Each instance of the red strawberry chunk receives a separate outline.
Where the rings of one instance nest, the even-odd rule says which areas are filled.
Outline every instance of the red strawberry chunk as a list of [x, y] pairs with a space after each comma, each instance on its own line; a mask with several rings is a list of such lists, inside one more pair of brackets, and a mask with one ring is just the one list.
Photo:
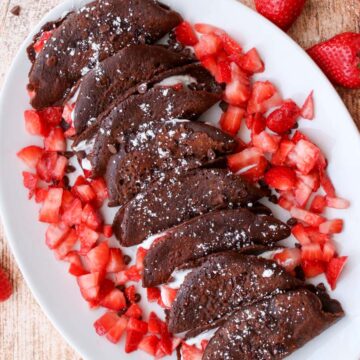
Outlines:
[[44, 147], [46, 151], [54, 151], [61, 152], [66, 150], [66, 142], [64, 134], [62, 130], [62, 129], [57, 127], [57, 128], [52, 129], [48, 135], [44, 140]]
[[326, 206], [326, 199], [325, 197], [320, 195], [316, 195], [313, 200], [310, 207], [310, 211], [315, 213], [319, 213], [319, 214], [323, 212]]
[[291, 100], [287, 100], [277, 109], [270, 113], [266, 120], [266, 124], [269, 129], [279, 134], [282, 134], [292, 129], [295, 125], [300, 112], [300, 110], [296, 104]]
[[329, 242], [330, 239], [328, 235], [320, 233], [316, 227], [308, 227], [307, 226], [306, 231], [311, 240], [311, 242], [323, 245], [328, 242]]
[[88, 274], [88, 273], [83, 267], [73, 263], [71, 263], [69, 267], [68, 272], [72, 275], [77, 277], [83, 275]]
[[91, 188], [92, 188], [96, 195], [96, 202], [95, 200], [96, 206], [101, 207], [103, 203], [108, 197], [108, 193], [105, 181], [103, 178], [99, 178], [92, 180], [92, 182], [90, 184]]
[[81, 216], [81, 222], [85, 224], [90, 228], [96, 231], [100, 230], [102, 227], [103, 220], [100, 214], [92, 205], [88, 204], [86, 204], [83, 209]]
[[310, 278], [315, 277], [325, 272], [326, 266], [324, 262], [316, 260], [303, 260], [301, 264], [305, 277], [306, 278]]
[[162, 286], [161, 287], [161, 298], [163, 303], [165, 307], [169, 309], [174, 301], [176, 297], [177, 293], [177, 289], [174, 289], [164, 285]]
[[136, 266], [139, 271], [142, 271], [144, 267], [144, 263], [143, 265], [144, 259], [148, 251], [145, 249], [141, 247], [139, 247], [137, 251], [136, 258]]
[[29, 172], [24, 172], [26, 171], [22, 172], [23, 178], [23, 186], [29, 190], [29, 198], [31, 198], [34, 194], [36, 190], [39, 180], [38, 176]]
[[197, 36], [189, 22], [183, 21], [181, 24], [176, 27], [175, 31], [176, 39], [182, 44], [186, 46], [193, 46], [197, 44], [198, 40]]
[[306, 245], [311, 243], [311, 241], [303, 225], [301, 224], [296, 224], [292, 229], [292, 233], [301, 245]]
[[63, 212], [62, 217], [62, 221], [63, 221], [70, 226], [77, 225], [81, 224], [82, 210], [82, 204], [80, 200], [78, 199], [74, 199], [69, 207]]
[[125, 285], [129, 280], [127, 276], [125, 271], [121, 271], [119, 272], [114, 274], [114, 280], [116, 285]]
[[134, 303], [136, 298], [136, 289], [134, 285], [131, 285], [125, 289], [125, 293], [126, 297], [127, 298], [129, 302]]
[[341, 219], [336, 219], [332, 220], [326, 221], [321, 224], [320, 223], [319, 229], [320, 233], [326, 234], [330, 234], [341, 233], [343, 229], [343, 220]]
[[328, 264], [326, 270], [326, 276], [327, 280], [330, 285], [332, 290], [336, 289], [336, 284], [339, 277], [343, 269], [348, 258], [347, 256], [343, 256], [341, 257], [333, 258]]
[[349, 208], [350, 204], [351, 203], [347, 200], [340, 198], [326, 196], [326, 206], [331, 208], [340, 209], [345, 209]]
[[162, 322], [154, 312], [151, 312], [149, 316], [148, 325], [148, 331], [153, 334], [160, 334]]
[[279, 146], [280, 141], [281, 139], [279, 136], [273, 135], [265, 131], [262, 131], [262, 132], [256, 135], [255, 133], [252, 137], [252, 139], [253, 145], [260, 149], [265, 153], [269, 153], [271, 154], [276, 152]]
[[77, 231], [80, 242], [81, 247], [80, 248], [80, 254], [82, 255], [86, 255], [91, 249], [95, 244], [99, 237], [99, 234], [85, 225], [84, 224], [80, 224], [77, 229]]
[[82, 184], [84, 185], [78, 185], [73, 187], [73, 192], [80, 198], [82, 202], [87, 203], [93, 201], [96, 197], [96, 195], [91, 186], [87, 184]]
[[60, 211], [63, 189], [59, 188], [50, 188], [47, 194], [39, 213], [39, 221], [43, 222], [52, 223], [57, 223], [60, 219]]
[[314, 116], [314, 108], [313, 91], [311, 91], [311, 92], [305, 101], [301, 109], [300, 113], [301, 115], [304, 119], [313, 120]]
[[26, 110], [24, 113], [25, 122], [25, 126], [26, 130], [30, 135], [47, 136], [49, 132], [49, 128], [45, 122], [40, 116], [38, 112], [34, 110]]
[[265, 68], [264, 64], [259, 55], [256, 49], [257, 48], [253, 48], [247, 52], [244, 56], [240, 57], [237, 63], [243, 70], [251, 74], [263, 72]]
[[29, 146], [24, 148], [17, 153], [17, 156], [29, 167], [35, 169], [38, 163], [42, 156], [44, 150], [40, 147], [36, 146]]
[[235, 63], [231, 63], [231, 71], [232, 81], [226, 85], [224, 97], [225, 101], [232, 105], [241, 107], [245, 105], [245, 104], [249, 99], [251, 95], [250, 82], [247, 74], [240, 69]]
[[61, 210], [62, 212], [63, 213], [72, 207], [73, 203], [75, 199], [75, 198], [69, 190], [64, 190], [62, 200]]
[[77, 277], [88, 273], [84, 268], [80, 257], [77, 251], [71, 251], [62, 259], [65, 261], [70, 263], [70, 266], [68, 272], [73, 275]]
[[35, 190], [35, 201], [36, 203], [40, 203], [44, 202], [45, 199], [47, 195], [48, 191], [48, 189], [46, 188], [38, 188], [36, 189]]
[[262, 152], [258, 149], [254, 147], [250, 148], [248, 148], [239, 153], [230, 155], [227, 158], [228, 167], [229, 167], [232, 172], [239, 172], [239, 171], [244, 169], [245, 168], [252, 167], [259, 163], [259, 159], [263, 156]]
[[105, 335], [105, 334], [113, 328], [119, 319], [118, 315], [114, 312], [110, 311], [108, 311], [97, 320], [95, 321], [94, 326], [97, 334], [101, 336]]
[[305, 140], [309, 141], [306, 135], [301, 132], [298, 130], [296, 130], [291, 140], [292, 140], [292, 142], [296, 144], [298, 142], [301, 140]]
[[129, 281], [132, 281], [137, 282], [141, 280], [141, 275], [136, 265], [134, 265], [125, 270], [125, 274]]
[[212, 25], [201, 23], [196, 23], [194, 26], [195, 29], [198, 33], [203, 34], [213, 34], [211, 33], [217, 34], [221, 34], [225, 31]]
[[112, 225], [105, 224], [103, 227], [103, 235], [107, 238], [111, 238], [113, 234]]
[[147, 300], [150, 302], [156, 302], [160, 299], [161, 295], [160, 289], [156, 288], [147, 288]]
[[70, 229], [65, 223], [61, 222], [58, 223], [49, 225], [47, 229], [45, 237], [46, 239], [46, 245], [51, 249], [53, 249], [57, 247], [64, 239], [67, 235], [69, 233]]
[[279, 147], [277, 151], [273, 154], [271, 161], [273, 165], [285, 165], [287, 158], [289, 153], [294, 149], [295, 145], [292, 141], [288, 140], [282, 140], [279, 145]]
[[111, 310], [118, 311], [122, 309], [126, 308], [126, 300], [124, 295], [123, 292], [118, 289], [115, 288], [100, 301], [100, 305]]
[[334, 186], [331, 181], [331, 180], [328, 175], [325, 171], [320, 171], [320, 182], [323, 189], [328, 197], [336, 197], [336, 194]]
[[52, 178], [55, 180], [61, 181], [63, 178], [65, 174], [65, 170], [68, 163], [68, 159], [66, 157], [62, 156], [58, 156], [57, 159], [55, 166], [52, 172]]
[[144, 337], [141, 341], [138, 346], [138, 349], [143, 351], [153, 356], [155, 356], [157, 349], [158, 345], [160, 341], [155, 335], [151, 335]]
[[259, 134], [263, 131], [265, 130], [266, 126], [265, 118], [259, 113], [254, 113], [256, 114], [251, 114], [246, 117], [246, 123], [247, 127], [251, 130], [251, 135], [255, 135]]
[[138, 347], [144, 336], [144, 333], [142, 333], [132, 330], [127, 330], [126, 337], [125, 347], [125, 351], [126, 353], [130, 353], [138, 349]]
[[232, 81], [231, 64], [226, 58], [225, 60], [218, 61], [215, 77], [217, 82], [220, 83], [229, 83]]
[[326, 220], [322, 217], [309, 211], [295, 207], [292, 207], [290, 213], [291, 211], [291, 216], [312, 226], [318, 226], [323, 222]]
[[257, 113], [257, 112], [264, 113], [268, 111], [271, 107], [279, 106], [282, 102], [281, 96], [279, 94], [276, 88], [271, 82], [267, 81], [264, 82], [258, 81], [253, 84], [253, 88], [251, 96], [249, 100], [247, 110], [248, 114]]
[[60, 125], [62, 118], [63, 108], [61, 107], [49, 107], [39, 111], [40, 116], [49, 126], [54, 127]]
[[144, 334], [146, 334], [148, 330], [148, 324], [145, 322], [137, 319], [131, 318], [128, 323], [127, 329], [130, 330], [131, 330]]
[[297, 248], [285, 248], [284, 250], [280, 252], [275, 254], [273, 258], [279, 265], [283, 266], [286, 270], [290, 272], [294, 270], [296, 267], [300, 265], [301, 261], [301, 253], [299, 249]]
[[184, 360], [202, 360], [203, 352], [203, 351], [199, 349], [194, 345], [191, 346], [186, 344], [187, 343], [183, 343], [181, 347], [181, 359]]
[[200, 39], [198, 43], [194, 46], [194, 50], [197, 58], [200, 60], [207, 56], [212, 55], [214, 55], [218, 53], [222, 46], [222, 42], [221, 40], [217, 35], [213, 34], [204, 34]]
[[68, 253], [72, 250], [78, 239], [78, 237], [75, 230], [71, 229], [67, 235], [60, 244], [60, 245], [57, 246], [55, 250], [55, 254], [56, 258], [60, 260], [65, 258]]
[[100, 273], [90, 273], [92, 274], [88, 274], [77, 277], [77, 281], [80, 288], [81, 293], [84, 299], [88, 301], [93, 301], [97, 299], [100, 289], [100, 283], [101, 277]]
[[286, 167], [280, 166], [275, 166], [270, 169], [265, 175], [264, 180], [269, 186], [278, 190], [292, 190], [296, 185], [296, 176], [295, 172], [291, 169]]
[[106, 338], [111, 342], [115, 344], [117, 344], [120, 340], [127, 327], [128, 321], [128, 320], [125, 316], [121, 316], [117, 321], [106, 334]]
[[102, 243], [95, 247], [87, 253], [87, 258], [90, 271], [91, 272], [99, 272], [105, 269], [107, 265], [109, 258], [109, 247], [107, 243], [108, 242], [102, 242]]
[[134, 303], [133, 305], [132, 303], [126, 312], [125, 315], [131, 318], [141, 319], [143, 312], [142, 314], [142, 310], [139, 305]]
[[241, 55], [242, 53], [242, 48], [238, 42], [236, 41], [225, 32], [223, 31], [217, 32], [217, 33], [221, 39], [223, 48], [226, 54], [230, 56], [233, 55]]
[[217, 77], [218, 75], [218, 67], [217, 62], [215, 56], [209, 55], [211, 56], [207, 56], [200, 60], [203, 67], [207, 69], [214, 77]]
[[121, 271], [125, 269], [125, 266], [121, 250], [118, 248], [110, 248], [109, 253], [109, 258], [106, 270], [107, 273], [116, 273]]
[[42, 156], [41, 157], [37, 163], [36, 168], [37, 173], [41, 179], [47, 182], [51, 181], [53, 177], [53, 171], [56, 165], [57, 160], [58, 156], [56, 152], [43, 152]]
[[323, 250], [322, 248], [323, 254], [323, 261], [328, 262], [334, 257], [336, 253], [336, 249], [334, 244], [333, 243], [329, 241], [323, 245]]
[[165, 323], [161, 323], [160, 330], [160, 332], [161, 340], [159, 345], [162, 351], [167, 355], [171, 355], [173, 350], [172, 348], [173, 344], [172, 343], [171, 336], [168, 331], [167, 324]]
[[51, 31], [43, 31], [39, 38], [37, 40], [33, 45], [33, 49], [35, 50], [36, 53], [42, 52], [41, 51], [44, 47], [47, 41], [51, 38], [53, 31], [49, 30]]
[[288, 156], [291, 161], [295, 164], [299, 171], [305, 175], [311, 172], [311, 171], [315, 166], [319, 157], [320, 153], [320, 149], [310, 142], [305, 140], [300, 140], [289, 154]]
[[310, 244], [307, 244], [302, 246], [301, 251], [301, 258], [304, 260], [308, 260], [315, 261], [313, 260], [322, 261], [322, 252], [320, 244], [314, 243]]

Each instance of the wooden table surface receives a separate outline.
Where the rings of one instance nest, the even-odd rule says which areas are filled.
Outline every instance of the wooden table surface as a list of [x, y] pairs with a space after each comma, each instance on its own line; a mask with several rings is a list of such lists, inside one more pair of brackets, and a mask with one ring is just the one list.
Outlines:
[[[0, 265], [10, 272], [14, 286], [15, 292], [9, 301], [0, 304], [0, 360], [74, 360], [80, 358], [63, 339], [45, 316], [31, 294], [13, 258], [0, 227]], [[301, 16], [289, 32], [289, 35], [305, 48], [317, 42], [325, 39], [344, 31], [360, 31], [360, 0], [309, 0]], [[0, 90], [6, 73], [20, 45], [28, 33], [38, 22], [45, 13], [62, 1], [60, 0], [0, 0]], [[360, 91], [348, 90], [338, 88], [339, 92], [360, 129]], [[14, 16], [9, 12], [16, 4], [21, 6], [20, 16]], [[241, 0], [246, 5], [253, 6], [252, 0]], [[339, 119], [339, 127], [341, 124], [341, 119]]]

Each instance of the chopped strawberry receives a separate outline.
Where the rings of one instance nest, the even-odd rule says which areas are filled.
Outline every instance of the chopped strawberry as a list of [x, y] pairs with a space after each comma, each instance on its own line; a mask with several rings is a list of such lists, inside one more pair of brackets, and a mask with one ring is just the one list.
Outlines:
[[222, 45], [222, 41], [217, 35], [209, 33], [211, 34], [204, 34], [200, 39], [196, 45], [194, 46], [194, 50], [197, 58], [200, 60], [207, 56], [212, 55], [214, 55], [221, 49]]
[[305, 183], [299, 179], [297, 182], [294, 192], [295, 197], [297, 206], [301, 208], [304, 208], [313, 192], [313, 190]]
[[101, 276], [99, 272], [95, 273], [93, 273], [84, 275], [77, 277], [77, 281], [80, 288], [81, 293], [85, 300], [90, 301], [96, 300], [99, 292], [100, 290], [100, 286]]
[[110, 248], [108, 264], [107, 263], [106, 272], [109, 273], [116, 273], [121, 271], [125, 269], [125, 266], [121, 250], [118, 248]]
[[306, 278], [310, 278], [315, 277], [325, 272], [326, 266], [323, 261], [313, 260], [303, 260], [301, 264], [302, 266], [303, 271]]
[[320, 181], [321, 185], [327, 196], [328, 197], [336, 197], [336, 194], [334, 186], [331, 181], [331, 180], [328, 175], [325, 171], [320, 171]]
[[225, 32], [221, 29], [209, 24], [200, 23], [196, 23], [194, 26], [195, 29], [198, 33], [203, 34], [221, 34]]
[[169, 333], [166, 323], [161, 323], [160, 330], [160, 332], [161, 340], [159, 345], [163, 352], [167, 355], [171, 355], [173, 350], [172, 347], [173, 343], [172, 345], [171, 335]]
[[75, 230], [71, 229], [68, 233], [67, 235], [62, 241], [56, 248], [55, 250], [55, 254], [56, 258], [60, 260], [65, 258], [68, 253], [72, 250], [78, 239], [78, 237]]
[[323, 256], [323, 261], [328, 262], [334, 257], [336, 253], [336, 249], [334, 244], [330, 241], [326, 243], [324, 243], [322, 251], [323, 253], [322, 258]]
[[251, 96], [249, 100], [247, 110], [248, 114], [257, 113], [257, 112], [264, 113], [268, 111], [271, 107], [279, 106], [282, 102], [281, 96], [279, 94], [276, 88], [271, 82], [267, 81], [264, 82], [258, 81], [253, 84], [253, 88]]
[[144, 261], [144, 259], [148, 251], [140, 246], [137, 251], [136, 258], [136, 266], [139, 271], [142, 271], [144, 267], [143, 263]]
[[82, 204], [80, 200], [78, 199], [74, 199], [71, 205], [63, 212], [62, 217], [62, 221], [63, 221], [70, 226], [77, 225], [81, 224], [82, 210]]
[[260, 132], [262, 133], [257, 134], [253, 134], [252, 139], [253, 145], [258, 148], [262, 150], [265, 153], [269, 153], [271, 154], [276, 152], [279, 146], [279, 144], [281, 139], [278, 135], [273, 135], [265, 131]]
[[99, 231], [102, 227], [103, 220], [100, 214], [92, 205], [88, 204], [86, 204], [83, 209], [82, 212], [81, 218], [81, 222], [88, 226], [90, 228], [96, 231]]
[[99, 237], [99, 234], [85, 225], [84, 224], [80, 224], [77, 229], [77, 231], [80, 242], [81, 247], [80, 248], [80, 254], [82, 255], [86, 255], [91, 249], [95, 244]]
[[111, 310], [118, 311], [122, 309], [126, 308], [126, 300], [124, 295], [123, 292], [118, 289], [115, 288], [100, 301], [100, 305]]
[[50, 188], [44, 201], [39, 213], [39, 220], [42, 222], [53, 223], [57, 223], [60, 219], [60, 212], [61, 202], [63, 191], [63, 189], [59, 188]]
[[48, 192], [48, 189], [46, 188], [38, 188], [36, 189], [35, 190], [35, 201], [36, 203], [40, 203], [44, 202]]
[[64, 190], [62, 199], [61, 212], [63, 213], [70, 209], [72, 206], [75, 199], [75, 198], [69, 190]]
[[209, 342], [208, 340], [204, 339], [201, 341], [201, 347], [204, 352]]
[[154, 312], [151, 312], [149, 316], [148, 325], [148, 331], [153, 334], [160, 334], [162, 322]]
[[2, 302], [6, 300], [11, 296], [13, 292], [13, 288], [11, 283], [7, 275], [3, 269], [1, 267], [0, 270], [0, 302]]
[[326, 206], [331, 208], [340, 209], [345, 209], [349, 208], [350, 204], [351, 203], [347, 200], [340, 198], [326, 196]]
[[[103, 299], [112, 292], [115, 288], [115, 283], [111, 280], [107, 278], [105, 278], [101, 280], [100, 288], [97, 300], [98, 304], [99, 302], [99, 301]], [[104, 272], [101, 272], [101, 275], [104, 276]], [[83, 259], [86, 260], [86, 258]]]
[[320, 149], [310, 142], [306, 140], [300, 140], [289, 154], [288, 156], [290, 160], [294, 163], [300, 172], [304, 174], [309, 174], [316, 164], [320, 154]]
[[301, 224], [296, 224], [292, 229], [292, 233], [301, 245], [306, 245], [311, 243], [311, 241], [308, 235], [305, 230], [304, 226]]
[[30, 135], [47, 136], [49, 132], [49, 128], [45, 121], [40, 117], [39, 113], [35, 110], [26, 110], [24, 113], [25, 122], [25, 126], [26, 130]]
[[202, 360], [203, 355], [203, 351], [199, 349], [194, 345], [188, 345], [184, 342], [181, 347], [181, 359], [184, 360]]
[[106, 338], [111, 342], [115, 344], [117, 344], [120, 340], [127, 327], [128, 321], [128, 320], [125, 316], [121, 316], [117, 321], [106, 334]]
[[237, 63], [243, 70], [251, 74], [263, 72], [265, 68], [264, 64], [259, 55], [256, 49], [257, 48], [253, 48], [247, 52], [244, 56], [240, 57]]
[[316, 192], [320, 187], [320, 180], [317, 171], [313, 171], [306, 175], [300, 174], [302, 173], [297, 173], [298, 178], [309, 187], [312, 191]]
[[300, 112], [300, 110], [296, 104], [291, 100], [287, 100], [277, 109], [270, 113], [266, 120], [266, 124], [269, 129], [279, 134], [283, 134], [292, 129], [295, 125]]
[[37, 173], [41, 179], [47, 182], [51, 181], [53, 177], [53, 169], [55, 168], [58, 157], [57, 153], [55, 152], [43, 152], [43, 153], [41, 157], [37, 163], [36, 168]]
[[107, 238], [111, 238], [113, 234], [112, 225], [104, 224], [103, 227], [103, 231], [102, 231], [104, 236]]
[[141, 319], [142, 317], [142, 310], [138, 304], [132, 303], [130, 306], [127, 310], [125, 314], [127, 316], [131, 318]]
[[177, 41], [186, 46], [193, 46], [197, 44], [198, 43], [198, 39], [196, 34], [193, 29], [189, 22], [183, 21], [182, 23], [175, 28], [175, 33]]
[[87, 203], [92, 201], [95, 200], [96, 196], [96, 195], [91, 186], [87, 184], [82, 184], [84, 185], [74, 185], [72, 189], [75, 194], [80, 198], [82, 202]]
[[332, 290], [336, 289], [336, 284], [339, 277], [343, 269], [348, 258], [347, 256], [343, 256], [341, 257], [333, 258], [328, 264], [326, 270], [326, 276], [327, 280], [330, 285]]
[[227, 159], [228, 166], [232, 172], [237, 172], [245, 168], [247, 168], [256, 165], [261, 157], [263, 157], [263, 156], [262, 152], [258, 149], [254, 147], [250, 148], [248, 148], [239, 153], [233, 154], [228, 156]]
[[138, 349], [143, 351], [153, 356], [155, 356], [158, 345], [160, 341], [155, 335], [148, 335], [142, 339], [138, 346]]
[[93, 248], [87, 253], [87, 257], [89, 265], [90, 272], [99, 272], [105, 269], [107, 265], [109, 258], [109, 247], [107, 243], [108, 242], [102, 242], [97, 246]]
[[163, 303], [165, 307], [169, 309], [174, 301], [176, 297], [177, 293], [177, 289], [174, 289], [169, 287], [165, 285], [164, 285], [162, 286], [161, 287], [161, 298]]
[[105, 335], [105, 334], [113, 328], [119, 319], [119, 317], [116, 313], [112, 311], [109, 311], [104, 314], [97, 320], [94, 322], [94, 326], [97, 334], [101, 336]]
[[38, 163], [42, 156], [44, 150], [40, 147], [36, 146], [29, 146], [24, 148], [17, 153], [17, 156], [29, 167], [35, 169]]
[[217, 82], [220, 83], [229, 83], [232, 81], [231, 64], [227, 59], [223, 60], [222, 60], [217, 63], [217, 68], [215, 76]]
[[265, 174], [264, 179], [267, 184], [271, 187], [280, 190], [289, 190], [293, 189], [296, 185], [296, 176], [295, 172], [291, 169], [286, 167], [280, 166], [273, 167]]
[[68, 159], [64, 156], [58, 156], [56, 162], [54, 169], [53, 167], [52, 176], [53, 180], [56, 180], [61, 181], [63, 178], [65, 174], [65, 170], [68, 163]]
[[279, 145], [278, 150], [274, 153], [270, 162], [274, 165], [285, 165], [288, 154], [294, 149], [295, 145], [292, 141], [288, 140], [282, 140]]
[[330, 234], [341, 233], [343, 229], [343, 220], [341, 219], [336, 219], [332, 220], [326, 221], [321, 224], [320, 223], [319, 229], [320, 233], [326, 234]]
[[62, 260], [70, 263], [69, 272], [71, 274], [77, 277], [88, 273], [84, 268], [82, 262], [82, 261], [77, 251], [70, 251]]
[[251, 132], [251, 135], [255, 135], [259, 134], [266, 129], [266, 124], [265, 119], [262, 114], [258, 113], [256, 113], [254, 114], [247, 115], [246, 120], [246, 124], [249, 130], [250, 128]]
[[215, 56], [209, 55], [211, 56], [207, 56], [200, 60], [203, 67], [207, 69], [214, 77], [217, 77], [218, 75], [218, 65]]
[[29, 173], [31, 172], [24, 172], [26, 171], [22, 172], [23, 178], [23, 186], [29, 190], [29, 198], [33, 198], [32, 197], [36, 191], [39, 180], [39, 177], [35, 174]]
[[284, 250], [280, 252], [275, 254], [273, 258], [276, 262], [282, 266], [288, 271], [290, 272], [294, 270], [301, 262], [301, 253], [299, 249], [297, 248], [285, 248]]
[[40, 117], [50, 126], [53, 127], [60, 125], [62, 118], [63, 108], [61, 107], [49, 107], [41, 110], [39, 112]]
[[52, 34], [53, 31], [43, 31], [39, 37], [33, 45], [33, 48], [37, 54], [38, 53], [41, 52], [41, 51], [44, 47], [47, 41], [51, 38]]
[[291, 140], [292, 140], [292, 142], [296, 144], [297, 143], [301, 140], [304, 140], [309, 141], [308, 137], [304, 134], [298, 130], [296, 130]]
[[116, 285], [125, 285], [129, 280], [126, 274], [125, 270], [119, 272], [114, 274], [114, 280]]
[[137, 282], [141, 280], [141, 275], [136, 265], [134, 265], [125, 270], [125, 274], [129, 281], [132, 281]]
[[318, 226], [326, 220], [322, 217], [309, 211], [295, 207], [292, 207], [290, 213], [291, 211], [291, 216], [312, 226]]
[[54, 151], [61, 152], [66, 150], [66, 141], [64, 135], [64, 134], [61, 128], [57, 127], [57, 128], [52, 129], [48, 135], [44, 140], [44, 146], [46, 151]]
[[68, 272], [72, 275], [77, 277], [83, 275], [88, 274], [88, 273], [83, 267], [78, 265], [74, 263], [71, 263], [69, 267]]
[[325, 197], [320, 195], [316, 195], [313, 200], [310, 206], [310, 211], [312, 212], [321, 214], [324, 210], [326, 206], [326, 199]]
[[131, 285], [125, 289], [125, 293], [126, 297], [127, 298], [129, 302], [134, 303], [136, 298], [136, 289], [134, 285]]
[[95, 202], [96, 206], [101, 207], [103, 203], [108, 197], [108, 193], [105, 181], [103, 178], [99, 178], [92, 180], [92, 182], [90, 184], [91, 188], [92, 188], [96, 195], [96, 200]]
[[311, 91], [311, 92], [305, 101], [301, 109], [300, 114], [304, 119], [313, 120], [314, 116], [314, 108], [313, 91]]
[[127, 330], [126, 337], [125, 347], [125, 351], [126, 353], [130, 353], [138, 349], [138, 347], [144, 336], [144, 333], [141, 333], [137, 331], [131, 330]]
[[310, 244], [307, 244], [302, 246], [301, 251], [301, 256], [303, 260], [308, 260], [312, 261], [316, 260], [318, 261], [322, 261], [322, 252], [320, 244], [314, 243]]
[[320, 233], [316, 227], [307, 227], [306, 230], [307, 233], [310, 238], [311, 242], [323, 245], [329, 241], [330, 239], [328, 235]]
[[47, 246], [51, 249], [53, 249], [57, 247], [67, 235], [70, 230], [70, 229], [65, 223], [61, 222], [58, 223], [49, 225], [47, 229], [45, 237]]
[[278, 200], [278, 205], [287, 210], [290, 211], [291, 209], [295, 204], [295, 199], [292, 193], [290, 192], [286, 192], [282, 191], [280, 196]]
[[232, 105], [241, 107], [245, 105], [245, 104], [249, 99], [251, 95], [250, 82], [247, 74], [240, 69], [235, 63], [231, 63], [231, 67], [232, 81], [226, 85], [225, 94], [225, 101]]
[[157, 302], [159, 299], [161, 295], [160, 289], [156, 288], [147, 288], [147, 298], [149, 302]]

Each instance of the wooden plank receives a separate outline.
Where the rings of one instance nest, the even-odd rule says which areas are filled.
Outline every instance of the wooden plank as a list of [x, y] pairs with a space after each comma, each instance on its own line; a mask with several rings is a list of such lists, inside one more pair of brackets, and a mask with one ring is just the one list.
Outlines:
[[[49, 322], [33, 298], [20, 273], [0, 228], [0, 263], [11, 275], [15, 289], [15, 295], [8, 301], [0, 304], [0, 360], [73, 360], [80, 359], [78, 355], [70, 348]], [[360, 31], [360, 7], [359, 0], [308, 0], [304, 11], [288, 34], [302, 46], [306, 48], [319, 41], [323, 40], [343, 31]], [[60, 0], [0, 0], [0, 90], [3, 83], [4, 77], [19, 46], [28, 33], [37, 23], [46, 12], [62, 1]], [[338, 88], [339, 93], [350, 111], [355, 121], [360, 127], [360, 90], [349, 90]], [[11, 15], [9, 11], [16, 5], [20, 5], [22, 9], [19, 17]], [[243, 3], [253, 7], [253, 0], [242, 0]], [[341, 118], [338, 125], [341, 126]]]

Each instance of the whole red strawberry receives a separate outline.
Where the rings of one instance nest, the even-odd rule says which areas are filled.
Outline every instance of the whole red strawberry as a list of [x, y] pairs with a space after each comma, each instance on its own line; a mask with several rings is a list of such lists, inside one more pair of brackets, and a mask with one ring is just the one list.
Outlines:
[[13, 291], [12, 286], [9, 280], [9, 279], [3, 269], [0, 268], [0, 302], [7, 300], [11, 295]]
[[285, 31], [287, 31], [297, 18], [300, 14], [304, 6], [306, 0], [254, 0], [257, 11], [275, 24], [279, 27]]
[[328, 40], [313, 46], [307, 50], [309, 54], [324, 72], [332, 82], [345, 87], [352, 88], [360, 88], [360, 34], [351, 32], [347, 32], [338, 35]]

